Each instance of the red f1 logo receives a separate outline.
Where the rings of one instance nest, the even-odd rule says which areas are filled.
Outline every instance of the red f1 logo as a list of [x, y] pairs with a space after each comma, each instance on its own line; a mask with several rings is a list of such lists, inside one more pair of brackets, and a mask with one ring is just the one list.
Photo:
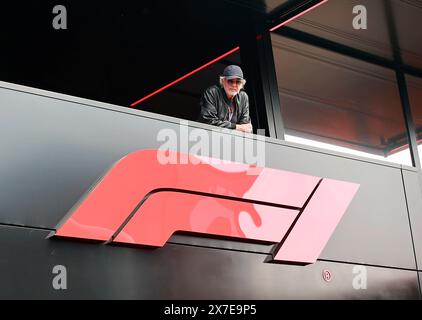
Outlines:
[[268, 168], [253, 168], [257, 175], [248, 175], [249, 165], [226, 161], [220, 164], [214, 164], [212, 159], [170, 151], [176, 158], [185, 157], [196, 158], [186, 164], [161, 164], [158, 160], [158, 150], [142, 150], [127, 155], [115, 164], [97, 184], [69, 213], [57, 227], [54, 236], [97, 240], [109, 243], [124, 243], [158, 247], [162, 247], [175, 231], [183, 231], [206, 235], [243, 239], [247, 241], [259, 241], [277, 244], [272, 252], [270, 261], [277, 262], [306, 264], [315, 262], [343, 215], [360, 185], [353, 183], [322, 178]]

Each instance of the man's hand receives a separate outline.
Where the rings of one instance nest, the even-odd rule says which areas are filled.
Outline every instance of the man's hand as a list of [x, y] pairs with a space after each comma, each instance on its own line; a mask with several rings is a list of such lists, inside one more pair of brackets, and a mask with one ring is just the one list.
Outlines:
[[250, 133], [252, 132], [253, 128], [251, 124], [252, 123], [249, 123], [245, 124], [237, 124], [236, 126], [236, 130], [245, 132]]

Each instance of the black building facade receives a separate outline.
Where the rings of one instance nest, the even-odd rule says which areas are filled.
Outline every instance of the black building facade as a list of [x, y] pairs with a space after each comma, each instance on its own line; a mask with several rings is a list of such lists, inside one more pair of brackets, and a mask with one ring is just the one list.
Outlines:
[[[79, 4], [63, 1], [67, 16], [67, 28], [58, 30], [52, 26], [54, 4], [1, 4], [2, 49], [0, 67], [0, 149], [3, 153], [0, 165], [0, 267], [2, 299], [421, 299], [422, 214], [421, 164], [418, 149], [422, 130], [422, 49], [417, 31], [422, 7], [417, 1], [334, 1], [225, 1], [153, 1]], [[264, 262], [274, 245], [176, 233], [163, 248], [152, 249], [47, 237], [115, 162], [134, 151], [160, 148], [162, 142], [157, 138], [162, 130], [172, 130], [180, 140], [182, 129], [190, 133], [198, 129], [230, 139], [265, 143], [265, 167], [355, 183], [361, 186], [315, 264], [304, 265], [273, 264]], [[230, 64], [239, 64], [245, 72], [254, 134], [246, 136], [196, 122], [199, 96], [209, 85], [216, 84], [223, 68]], [[354, 29], [355, 6], [366, 8], [367, 29]], [[55, 288], [58, 270], [66, 270], [66, 288]], [[190, 140], [176, 145], [176, 151], [188, 152], [197, 141]]]

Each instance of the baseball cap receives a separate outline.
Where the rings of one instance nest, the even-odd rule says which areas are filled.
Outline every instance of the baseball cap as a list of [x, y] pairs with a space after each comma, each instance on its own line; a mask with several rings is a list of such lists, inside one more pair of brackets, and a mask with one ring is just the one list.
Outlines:
[[222, 77], [229, 79], [237, 78], [244, 79], [243, 77], [243, 73], [240, 67], [236, 65], [229, 65], [224, 69]]

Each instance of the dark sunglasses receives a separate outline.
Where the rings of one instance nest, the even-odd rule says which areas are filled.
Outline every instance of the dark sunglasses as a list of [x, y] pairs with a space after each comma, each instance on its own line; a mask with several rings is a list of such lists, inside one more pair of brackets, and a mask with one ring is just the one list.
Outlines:
[[232, 84], [236, 84], [239, 85], [243, 82], [242, 81], [241, 79], [227, 79], [227, 82], [232, 85]]

